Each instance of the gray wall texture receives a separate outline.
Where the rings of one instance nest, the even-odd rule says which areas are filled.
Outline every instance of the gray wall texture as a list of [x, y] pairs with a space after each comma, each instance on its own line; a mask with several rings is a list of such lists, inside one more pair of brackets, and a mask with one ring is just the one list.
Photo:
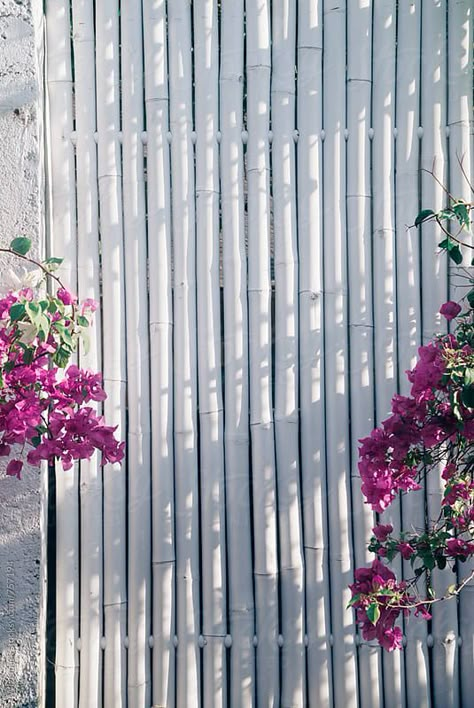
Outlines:
[[[44, 569], [44, 495], [42, 474], [35, 469], [25, 471], [21, 481], [5, 477], [5, 463], [0, 468], [0, 705], [4, 708], [41, 706], [43, 668], [44, 616], [43, 606], [45, 582]], [[42, 247], [42, 231], [43, 195], [41, 163], [42, 129], [41, 90], [42, 0], [0, 0], [0, 245], [7, 245], [16, 235], [27, 235], [33, 240], [33, 253], [40, 254]], [[2, 271], [11, 264], [0, 258], [0, 282]]]

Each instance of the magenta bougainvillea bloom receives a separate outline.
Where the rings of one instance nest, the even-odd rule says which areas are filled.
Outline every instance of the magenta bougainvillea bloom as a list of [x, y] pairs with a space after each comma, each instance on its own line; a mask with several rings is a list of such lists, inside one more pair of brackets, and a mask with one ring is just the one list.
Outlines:
[[[421, 489], [426, 474], [439, 474], [444, 486], [439, 517], [426, 528], [395, 533], [392, 525], [379, 522], [374, 528], [368, 549], [378, 557], [369, 568], [356, 569], [350, 605], [354, 607], [364, 640], [377, 640], [382, 647], [390, 651], [402, 647], [402, 629], [394, 624], [398, 618], [412, 613], [425, 619], [429, 617], [427, 605], [437, 601], [432, 589], [428, 601], [413, 593], [422, 575], [430, 584], [430, 575], [434, 568], [444, 569], [448, 564], [455, 570], [456, 564], [474, 558], [474, 476], [471, 468], [474, 455], [474, 290], [471, 309], [463, 315], [454, 333], [436, 337], [418, 350], [418, 362], [407, 374], [411, 387], [409, 396], [395, 395], [392, 400], [391, 413], [368, 437], [360, 440], [359, 465], [362, 492], [371, 508], [381, 515], [399, 494]], [[387, 565], [397, 556], [401, 557], [412, 570], [412, 577], [399, 583]], [[451, 301], [441, 306], [440, 311], [449, 321], [460, 315], [461, 306]], [[455, 596], [463, 587], [453, 585], [445, 597]]]
[[[10, 457], [6, 470], [7, 475], [20, 478], [25, 459], [30, 465], [39, 465], [44, 461], [53, 464], [58, 459], [66, 470], [79, 460], [89, 459], [97, 451], [101, 454], [102, 464], [121, 462], [124, 456], [124, 444], [115, 438], [116, 428], [106, 425], [99, 409], [106, 397], [100, 373], [85, 370], [69, 362], [78, 343], [91, 323], [91, 316], [98, 304], [90, 298], [80, 304], [56, 276], [51, 276], [59, 285], [55, 295], [38, 295], [29, 287], [6, 293], [0, 300], [0, 457]], [[13, 241], [10, 249], [1, 249], [13, 255], [17, 252], [24, 254], [28, 247], [28, 239], [19, 238]], [[52, 258], [37, 264], [46, 276], [60, 260]]]
[[439, 312], [449, 321], [455, 318], [460, 313], [462, 309], [460, 305], [453, 301], [446, 301], [440, 308]]

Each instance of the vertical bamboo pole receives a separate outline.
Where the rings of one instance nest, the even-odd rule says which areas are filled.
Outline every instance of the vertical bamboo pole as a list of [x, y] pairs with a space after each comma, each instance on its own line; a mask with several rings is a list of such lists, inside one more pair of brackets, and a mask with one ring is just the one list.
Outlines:
[[149, 303], [152, 439], [152, 552], [153, 574], [153, 665], [152, 676], [153, 704], [174, 706], [175, 700], [175, 576], [173, 433], [173, 398], [172, 353], [173, 322], [171, 280], [170, 160], [168, 139], [169, 123], [168, 115], [169, 107], [167, 59], [166, 0], [154, 0], [143, 5], [143, 17], [145, 60], [145, 95], [147, 138], [147, 173], [148, 241], [149, 273], [153, 274], [149, 281]]
[[[117, 425], [118, 438], [125, 436], [126, 382], [126, 353], [122, 223], [121, 149], [119, 139], [120, 117], [119, 68], [119, 19], [117, 3], [113, 0], [96, 3], [96, 74], [97, 98], [98, 167], [102, 278], [103, 334], [103, 360], [104, 384], [108, 397], [104, 404], [104, 413], [109, 425]], [[107, 465], [103, 471], [104, 493], [104, 615], [105, 637], [104, 664], [104, 707], [116, 708], [126, 704], [126, 629], [127, 607], [126, 580], [126, 462], [121, 465]]]
[[304, 0], [298, 4], [297, 63], [298, 67], [297, 94], [298, 137], [297, 150], [299, 285], [299, 355], [300, 389], [301, 461], [305, 557], [305, 597], [306, 611], [308, 683], [308, 701], [310, 705], [332, 705], [331, 662], [329, 604], [328, 544], [325, 466], [323, 333], [322, 192], [322, 151], [321, 147], [322, 115], [322, 29], [323, 19], [322, 4]]
[[203, 633], [203, 702], [205, 706], [227, 706], [226, 658], [224, 640], [227, 633], [225, 508], [222, 389], [221, 374], [220, 282], [219, 261], [219, 196], [218, 145], [217, 139], [219, 108], [218, 73], [218, 20], [216, 0], [197, 0], [193, 3], [194, 19], [194, 37], [196, 132], [196, 210], [198, 358], [200, 445], [200, 470]]
[[336, 705], [353, 706], [357, 705], [357, 661], [352, 613], [345, 610], [351, 595], [348, 586], [353, 570], [351, 540], [350, 478], [348, 434], [349, 409], [348, 404], [347, 277], [345, 191], [346, 182], [345, 153], [346, 87], [345, 52], [341, 48], [346, 46], [346, 3], [325, 0], [324, 5], [324, 129], [325, 133], [323, 177], [324, 181], [324, 291], [325, 359], [327, 487], [329, 514], [329, 553], [331, 596], [331, 616], [334, 664], [338, 672], [334, 687], [334, 701]]
[[272, 173], [274, 216], [275, 260], [275, 428], [280, 549], [281, 607], [283, 644], [281, 652], [281, 705], [303, 706], [305, 702], [304, 589], [300, 478], [299, 472], [298, 359], [298, 310], [297, 303], [298, 281], [298, 262], [296, 229], [295, 120], [295, 73], [296, 5], [288, 0], [278, 0], [272, 4], [272, 86], [271, 94], [272, 112]]
[[144, 125], [143, 94], [143, 54], [141, 1], [121, 4], [121, 61], [123, 164], [123, 198], [126, 308], [127, 394], [128, 427], [127, 434], [128, 455], [133, 464], [128, 482], [128, 704], [131, 708], [150, 705], [151, 696], [150, 655], [149, 643], [151, 624], [151, 533], [150, 425], [149, 358], [148, 332], [146, 218], [143, 147], [142, 136]]
[[244, 190], [242, 133], [243, 109], [243, 61], [244, 35], [235, 28], [244, 26], [244, 9], [242, 0], [222, 3], [221, 11], [220, 124], [222, 135], [220, 151], [223, 263], [224, 313], [225, 409], [225, 454], [229, 619], [232, 642], [229, 665], [230, 681], [229, 702], [231, 706], [254, 706], [255, 692], [254, 650], [253, 644], [254, 626], [254, 605], [252, 571], [248, 413], [249, 405], [248, 378], [248, 341], [247, 274], [244, 225]]
[[[459, 160], [462, 160], [463, 167], [472, 184], [474, 172], [474, 153], [472, 121], [473, 35], [473, 15], [474, 9], [470, 0], [460, 0], [456, 2], [448, 2], [448, 91], [447, 122], [449, 134], [449, 190], [456, 197], [472, 201], [473, 195], [459, 167]], [[474, 663], [474, 644], [473, 637], [474, 615], [474, 590], [472, 586], [467, 586], [460, 595], [459, 606], [459, 633], [462, 643], [460, 647], [460, 678], [461, 686], [460, 705], [469, 705], [474, 694], [474, 674], [472, 670]], [[455, 287], [460, 280], [454, 277], [451, 280], [451, 297], [458, 300], [463, 292]], [[462, 580], [472, 569], [472, 565], [465, 563], [460, 570], [458, 580]], [[469, 264], [473, 255], [471, 250], [464, 249], [464, 263]], [[472, 236], [466, 233], [463, 239], [472, 244]]]
[[[397, 388], [397, 349], [395, 239], [395, 140], [394, 136], [395, 112], [396, 0], [382, 0], [373, 4], [373, 80], [372, 125], [373, 131], [372, 194], [373, 248], [373, 276], [375, 393], [376, 422], [378, 426], [389, 413], [391, 399]], [[405, 686], [403, 653], [399, 652], [383, 653], [383, 695], [386, 708], [405, 707]], [[383, 522], [392, 524], [396, 535], [400, 530], [400, 506], [398, 498], [383, 515]], [[393, 566], [398, 578], [402, 575], [401, 563], [395, 559]]]
[[270, 237], [269, 131], [271, 58], [270, 53], [270, 3], [266, 0], [250, 0], [246, 6], [246, 33], [248, 138], [247, 155], [248, 205], [248, 291], [249, 313], [250, 410], [254, 523], [254, 577], [256, 612], [257, 654], [257, 703], [262, 706], [277, 706], [279, 698], [278, 603], [275, 461], [272, 392], [271, 312]]
[[[348, 4], [347, 33], [347, 191], [346, 199], [349, 306], [349, 360], [351, 443], [352, 516], [355, 565], [360, 566], [368, 564], [372, 559], [366, 548], [374, 521], [374, 514], [364, 502], [360, 489], [358, 466], [358, 440], [367, 435], [374, 424], [373, 335], [372, 250], [371, 223], [370, 144], [372, 77], [372, 6], [368, 0], [360, 0]], [[362, 641], [358, 649], [360, 700], [363, 706], [379, 706], [381, 701], [381, 651], [376, 647]]]
[[[94, 137], [96, 126], [95, 62], [95, 44], [93, 7], [83, 0], [76, 0], [72, 6], [75, 78], [76, 124], [76, 159], [78, 239], [78, 295], [81, 300], [87, 298], [99, 300], [98, 196], [97, 187], [97, 149]], [[97, 453], [90, 461], [83, 461], [80, 466], [81, 524], [81, 607], [80, 630], [81, 645], [84, 649], [80, 666], [80, 680], [79, 705], [85, 708], [100, 703], [102, 692], [102, 659], [101, 640], [103, 632], [103, 603], [102, 474]], [[79, 351], [79, 361], [82, 368], [101, 371], [101, 332], [100, 313], [98, 312], [92, 329], [89, 333], [89, 352]], [[101, 406], [97, 405], [97, 412], [101, 411]]]
[[[397, 79], [396, 203], [397, 242], [397, 310], [400, 389], [402, 394], [408, 394], [410, 386], [404, 372], [412, 367], [415, 362], [421, 337], [420, 272], [419, 234], [415, 229], [407, 230], [406, 225], [417, 215], [419, 204], [419, 106], [420, 28], [421, 2], [409, 2], [398, 4]], [[429, 672], [426, 624], [418, 622], [406, 622], [407, 647], [405, 651], [407, 696], [419, 706], [429, 706]], [[424, 528], [424, 512], [421, 491], [404, 496], [402, 504], [402, 526], [412, 525], [420, 529]], [[413, 572], [409, 563], [404, 563], [404, 571], [409, 578]]]
[[[71, 289], [76, 290], [76, 267], [77, 263], [75, 171], [73, 146], [71, 140], [73, 125], [72, 78], [70, 36], [70, 17], [69, 4], [60, 0], [53, 0], [47, 5], [46, 24], [48, 60], [48, 74], [47, 85], [50, 122], [50, 187], [52, 208], [51, 219], [50, 250], [56, 256], [67, 255], [67, 263], [61, 275]], [[79, 660], [78, 651], [79, 625], [79, 540], [78, 465], [65, 472], [58, 463], [56, 467], [56, 691], [56, 704], [59, 708], [65, 705], [77, 705]]]
[[[446, 3], [442, 0], [430, 1], [422, 6], [422, 30], [421, 121], [423, 132], [421, 147], [421, 167], [427, 170], [434, 170], [439, 180], [444, 184], [447, 180], [446, 117]], [[431, 634], [432, 644], [431, 666], [434, 704], [438, 706], [459, 706], [459, 684], [457, 646], [457, 603], [451, 602], [444, 606], [434, 605], [432, 612]], [[446, 255], [437, 253], [436, 245], [441, 240], [438, 228], [430, 224], [424, 224], [421, 235], [423, 342], [429, 341], [435, 332], [446, 331], [446, 322], [438, 313], [440, 305], [448, 299], [448, 288]], [[431, 471], [426, 480], [427, 496], [427, 515], [430, 520], [436, 520], [441, 505], [443, 488], [441, 468]], [[445, 201], [444, 191], [431, 175], [421, 172], [421, 203], [436, 210], [441, 209]], [[436, 569], [432, 573], [432, 582], [437, 595], [442, 595], [453, 580], [450, 568], [443, 571]]]
[[199, 613], [200, 603], [199, 514], [197, 436], [196, 405], [197, 401], [196, 362], [196, 306], [194, 170], [192, 131], [191, 9], [187, 0], [176, 0], [168, 4], [169, 74], [170, 98], [172, 205], [174, 260], [174, 401], [176, 533], [177, 575], [177, 705], [199, 706], [201, 660], [198, 642], [201, 626]]

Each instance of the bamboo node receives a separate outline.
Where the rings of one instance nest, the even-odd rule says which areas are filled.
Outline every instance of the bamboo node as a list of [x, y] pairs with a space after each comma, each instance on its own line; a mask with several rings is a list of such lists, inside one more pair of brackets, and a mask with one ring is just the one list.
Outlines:
[[284, 640], [283, 635], [279, 634], [278, 637], [277, 643], [280, 648], [283, 647], [284, 643]]
[[102, 636], [100, 640], [100, 648], [103, 650], [105, 650], [106, 646], [106, 640], [105, 636]]
[[349, 137], [349, 131], [346, 127], [346, 129], [344, 129], [344, 139], [347, 141]]
[[146, 131], [142, 131], [141, 134], [141, 141], [143, 145], [147, 145], [148, 141], [148, 136]]
[[297, 143], [299, 138], [299, 132], [296, 128], [293, 132], [293, 139], [295, 143]]
[[124, 646], [127, 650], [129, 647], [129, 638], [127, 635], [124, 639]]
[[217, 131], [216, 136], [217, 143], [221, 144], [220, 143], [222, 138], [222, 134], [221, 131]]
[[273, 139], [273, 131], [270, 130], [268, 133], [268, 139], [270, 144], [272, 143]]
[[194, 146], [196, 144], [197, 136], [197, 135], [196, 131], [192, 131], [191, 134], [191, 140]]
[[178, 637], [175, 635], [173, 638], [173, 644], [175, 648], [177, 648], [179, 643]]
[[81, 640], [79, 637], [76, 642], [76, 647], [77, 651], [80, 651], [81, 649]]
[[257, 635], [254, 635], [253, 640], [253, 646], [256, 647], [258, 646], [258, 640]]
[[170, 145], [172, 141], [172, 134], [169, 130], [167, 133], [167, 140]]
[[407, 643], [407, 640], [406, 635], [403, 635], [402, 640], [402, 646], [405, 647], [406, 647]]
[[450, 127], [448, 124], [445, 129], [446, 137], [449, 137], [450, 135]]
[[369, 140], [373, 140], [374, 136], [374, 130], [373, 128], [369, 128], [368, 133]]
[[202, 636], [204, 635], [199, 635], [198, 642], [199, 647], [202, 648], [207, 644], [207, 640]]
[[331, 647], [334, 646], [334, 638], [332, 634], [330, 634], [328, 639], [329, 643], [329, 644]]
[[398, 128], [395, 127], [393, 130], [393, 135], [395, 139], [398, 137]]
[[229, 649], [232, 645], [232, 638], [230, 634], [227, 634], [224, 639], [224, 643], [225, 647]]
[[150, 648], [153, 648], [154, 646], [154, 637], [152, 636], [150, 636], [148, 640], [148, 644]]
[[320, 131], [320, 135], [321, 141], [324, 141], [325, 139], [325, 131], [324, 129]]
[[417, 134], [420, 139], [423, 137], [424, 131], [424, 130], [422, 126], [419, 126], [417, 130]]
[[245, 130], [241, 132], [241, 136], [243, 144], [247, 144], [248, 138], [248, 131]]
[[305, 634], [304, 637], [304, 646], [307, 647], [309, 646], [309, 638], [307, 634]]
[[458, 647], [461, 647], [463, 643], [462, 637], [458, 635], [457, 642]]
[[426, 643], [429, 648], [433, 647], [434, 643], [434, 639], [432, 634], [428, 634], [426, 639]]

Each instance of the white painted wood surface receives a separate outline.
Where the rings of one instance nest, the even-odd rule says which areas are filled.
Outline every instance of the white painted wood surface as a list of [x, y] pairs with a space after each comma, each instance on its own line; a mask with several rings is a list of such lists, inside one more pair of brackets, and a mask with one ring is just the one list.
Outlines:
[[[96, 5], [96, 26], [102, 29], [96, 35], [97, 138], [98, 144], [98, 173], [102, 295], [101, 302], [103, 314], [102, 343], [104, 386], [108, 397], [104, 403], [104, 414], [109, 424], [118, 426], [117, 435], [123, 439], [126, 434], [126, 355], [124, 259], [123, 240], [122, 167], [120, 137], [120, 81], [119, 54], [115, 49], [119, 40], [119, 19], [117, 2], [110, 0]], [[126, 650], [127, 622], [127, 562], [126, 553], [127, 535], [126, 490], [127, 460], [121, 465], [106, 465], [103, 472], [104, 594], [104, 704], [106, 708], [126, 706], [127, 656]]]
[[244, 215], [245, 205], [243, 119], [244, 38], [242, 33], [235, 32], [235, 26], [244, 26], [244, 0], [221, 4], [220, 123], [221, 134], [220, 155], [222, 230], [223, 316], [225, 419], [225, 459], [228, 608], [229, 631], [232, 642], [228, 667], [230, 683], [229, 704], [254, 706], [255, 696], [254, 597], [252, 550], [248, 412], [249, 408], [249, 390], [247, 274]]
[[[443, 325], [436, 313], [443, 299], [456, 296], [454, 271], [432, 250], [437, 236], [431, 228], [406, 230], [422, 206], [437, 206], [443, 198], [435, 182], [418, 168], [433, 165], [455, 194], [468, 196], [456, 156], [472, 171], [470, 88], [472, 81], [472, 6], [467, 0], [354, 1], [184, 0], [119, 3], [107, 0], [92, 6], [84, 0], [52, 0], [47, 4], [49, 185], [51, 200], [50, 252], [67, 257], [66, 279], [81, 297], [100, 297], [101, 308], [90, 353], [80, 362], [103, 369], [108, 397], [103, 412], [127, 442], [127, 461], [120, 467], [102, 469], [94, 462], [68, 474], [58, 470], [57, 641], [56, 705], [77, 706], [348, 706], [462, 706], [471, 694], [473, 616], [468, 592], [457, 607], [436, 610], [429, 636], [423, 623], [405, 622], [406, 649], [389, 655], [361, 641], [346, 604], [354, 567], [370, 560], [365, 547], [374, 519], [359, 494], [357, 442], [388, 415], [392, 394], [409, 390], [404, 373], [413, 363], [419, 344]], [[393, 505], [383, 519], [395, 527], [425, 524], [422, 492]], [[435, 478], [426, 488], [427, 507], [435, 509], [441, 488]]]
[[[375, 421], [378, 426], [388, 416], [392, 396], [398, 386], [397, 345], [395, 193], [396, 99], [396, 1], [384, 0], [374, 5], [373, 24], [373, 40], [372, 157], [372, 218], [373, 240], [373, 273]], [[399, 653], [384, 653], [382, 658], [384, 674], [383, 689], [384, 702], [387, 707], [394, 708], [405, 706], [404, 656]], [[400, 531], [400, 504], [398, 498], [383, 516], [387, 523], [391, 523], [397, 535]], [[398, 578], [402, 573], [400, 559], [396, 559], [393, 566]]]
[[[88, 298], [100, 301], [99, 267], [99, 238], [97, 167], [97, 147], [94, 135], [96, 127], [95, 46], [93, 6], [86, 2], [80, 2], [73, 6], [72, 24], [75, 65], [75, 134], [77, 213], [77, 295], [82, 300]], [[102, 698], [102, 665], [103, 655], [101, 644], [103, 633], [103, 587], [102, 476], [99, 457], [96, 453], [91, 460], [80, 462], [80, 493], [81, 547], [80, 570], [81, 587], [80, 638], [86, 649], [81, 658], [79, 705], [83, 708], [97, 704]], [[79, 355], [79, 363], [81, 367], [98, 371], [102, 370], [100, 309], [89, 332], [89, 349], [87, 353], [81, 348]], [[103, 406], [97, 403], [96, 410], [100, 415]]]
[[[73, 291], [77, 290], [76, 200], [74, 149], [71, 138], [74, 127], [73, 84], [70, 38], [69, 3], [59, 0], [48, 3], [46, 19], [46, 41], [48, 49], [49, 67], [47, 78], [47, 95], [50, 134], [48, 159], [50, 204], [48, 252], [60, 257], [64, 255], [66, 261], [60, 275]], [[63, 705], [77, 705], [79, 685], [79, 654], [78, 650], [80, 589], [79, 576], [80, 549], [79, 528], [79, 472], [77, 464], [66, 472], [57, 462], [56, 477], [56, 556], [57, 560], [55, 596], [56, 600], [56, 677], [55, 700], [57, 708]]]
[[177, 633], [176, 700], [178, 705], [199, 706], [201, 694], [202, 636], [201, 597], [201, 575], [199, 512], [199, 485], [197, 419], [196, 266], [194, 128], [193, 122], [191, 5], [185, 0], [168, 3], [168, 39], [170, 102], [172, 226], [174, 268], [173, 293], [174, 317], [173, 364], [174, 390], [174, 435], [176, 546]]
[[147, 133], [147, 201], [149, 296], [150, 384], [152, 434], [151, 447], [152, 503], [152, 569], [153, 587], [152, 610], [153, 644], [152, 657], [152, 704], [173, 706], [175, 702], [175, 648], [174, 643], [176, 627], [174, 495], [173, 432], [173, 385], [172, 362], [173, 321], [171, 270], [171, 215], [169, 129], [169, 99], [167, 67], [166, 0], [155, 0], [143, 6], [145, 77], [145, 98]]

